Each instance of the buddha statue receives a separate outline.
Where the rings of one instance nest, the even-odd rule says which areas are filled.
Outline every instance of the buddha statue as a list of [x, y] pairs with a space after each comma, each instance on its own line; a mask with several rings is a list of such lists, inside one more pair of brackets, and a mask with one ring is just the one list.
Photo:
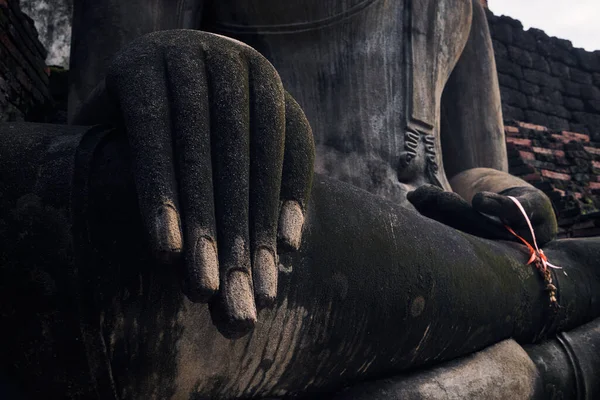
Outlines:
[[[0, 126], [4, 249], [0, 253], [4, 300], [0, 314], [9, 328], [3, 334], [6, 376], [21, 384], [21, 393], [83, 398], [265, 398], [305, 395], [381, 398], [412, 381], [401, 375], [468, 355], [510, 338], [521, 344], [534, 343], [582, 326], [600, 315], [599, 239], [555, 240], [557, 225], [549, 198], [529, 184], [508, 174], [498, 85], [491, 42], [483, 8], [477, 0], [302, 0], [140, 1], [100, 0], [75, 4], [70, 95], [71, 127], [11, 123]], [[549, 389], [526, 352], [515, 342], [504, 342], [509, 350], [483, 350], [495, 360], [508, 352], [532, 374], [520, 387], [531, 388], [530, 397], [546, 395]], [[527, 262], [530, 255], [515, 237], [545, 247], [542, 254], [562, 269], [543, 266], [544, 280]], [[594, 327], [569, 337], [600, 343]], [[547, 361], [541, 349], [529, 352]]]

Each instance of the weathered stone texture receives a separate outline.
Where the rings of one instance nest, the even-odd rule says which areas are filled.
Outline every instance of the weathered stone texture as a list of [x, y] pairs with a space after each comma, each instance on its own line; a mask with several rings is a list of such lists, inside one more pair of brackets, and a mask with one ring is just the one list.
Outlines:
[[565, 130], [559, 131], [531, 123], [507, 121], [505, 129], [510, 173], [522, 178], [546, 193], [552, 201], [559, 219], [559, 237], [578, 237], [600, 235], [600, 143], [592, 140], [589, 135]]
[[11, 121], [44, 121], [48, 105], [52, 103], [50, 93], [48, 71], [45, 64], [46, 51], [40, 43], [32, 20], [20, 11], [18, 0], [0, 0], [0, 122]]
[[492, 37], [502, 97], [504, 117], [510, 120], [526, 121], [560, 130], [578, 131], [590, 134], [596, 141], [600, 141], [600, 51], [589, 52], [572, 46], [570, 41], [549, 36], [539, 29], [532, 28], [526, 31], [520, 22], [505, 16], [496, 16], [488, 10], [488, 20]]

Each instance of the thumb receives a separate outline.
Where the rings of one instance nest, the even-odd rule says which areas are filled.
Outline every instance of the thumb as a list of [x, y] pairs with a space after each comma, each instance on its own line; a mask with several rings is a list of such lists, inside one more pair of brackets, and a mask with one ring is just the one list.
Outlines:
[[520, 226], [524, 224], [524, 219], [518, 208], [511, 199], [506, 196], [501, 195], [491, 192], [480, 192], [475, 195], [472, 200], [472, 204], [473, 208], [482, 213], [497, 217], [502, 221], [511, 225]]

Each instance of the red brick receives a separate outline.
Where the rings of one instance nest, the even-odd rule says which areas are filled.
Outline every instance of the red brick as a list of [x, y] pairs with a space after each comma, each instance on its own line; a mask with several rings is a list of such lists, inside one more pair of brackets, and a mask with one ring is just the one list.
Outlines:
[[578, 141], [588, 142], [591, 140], [590, 139], [589, 135], [585, 134], [578, 133], [566, 131], [562, 131], [562, 135], [566, 137], [569, 137]]
[[560, 134], [552, 134], [551, 137], [566, 144], [574, 140], [573, 138], [567, 137]]
[[535, 160], [535, 157], [534, 153], [526, 151], [519, 151], [520, 158], [524, 160]]
[[540, 125], [537, 125], [529, 123], [522, 122], [518, 122], [518, 125], [523, 128], [535, 130], [540, 131], [548, 131], [548, 128], [545, 127]]
[[592, 189], [600, 189], [600, 182], [589, 182], [589, 187]]
[[584, 146], [584, 149], [588, 152], [593, 154], [600, 155], [600, 148], [591, 147], [587, 146]]
[[520, 135], [519, 129], [517, 127], [509, 126], [505, 126], [505, 133], [507, 136], [511, 136], [516, 137]]
[[555, 172], [543, 169], [541, 171], [542, 176], [553, 179], [564, 180], [571, 180], [571, 176], [566, 174], [560, 173]]
[[546, 149], [542, 147], [534, 147], [533, 150], [534, 153], [552, 155], [561, 158], [565, 156], [565, 152], [561, 150]]
[[553, 155], [560, 158], [564, 158], [566, 156], [565, 155], [564, 151], [537, 147], [533, 147], [533, 152], [540, 154]]
[[578, 192], [574, 192], [573, 195], [577, 200], [578, 198], [578, 200], [582, 198], [583, 196], [582, 194]]
[[534, 147], [532, 148], [533, 152], [540, 154], [545, 154], [550, 155], [552, 154], [552, 150], [538, 147]]
[[[593, 168], [594, 167], [600, 169], [600, 161], [592, 161]], [[600, 178], [600, 176], [597, 177]]]
[[531, 140], [529, 139], [522, 139], [510, 137], [506, 137], [506, 142], [510, 143], [514, 143], [516, 145], [531, 147]]
[[566, 193], [565, 192], [565, 191], [560, 189], [554, 188], [553, 187], [553, 191], [556, 192], [560, 193], [561, 196], [564, 197]]

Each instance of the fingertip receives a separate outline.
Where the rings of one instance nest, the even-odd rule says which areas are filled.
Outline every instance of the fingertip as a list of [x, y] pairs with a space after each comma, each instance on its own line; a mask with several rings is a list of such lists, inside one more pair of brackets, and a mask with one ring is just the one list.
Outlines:
[[411, 204], [418, 209], [421, 207], [426, 206], [427, 203], [437, 198], [439, 194], [444, 192], [443, 189], [433, 185], [423, 185], [408, 193], [407, 194], [407, 198]]
[[167, 262], [179, 257], [183, 247], [183, 242], [179, 214], [173, 205], [169, 204], [164, 204], [157, 209], [154, 219], [153, 229], [155, 244], [155, 249], [160, 259]]
[[241, 337], [250, 332], [255, 326], [257, 319], [257, 312], [252, 287], [251, 277], [247, 271], [237, 269], [229, 272], [225, 280], [221, 291], [214, 302], [211, 303], [211, 312], [213, 317], [213, 321], [218, 329], [226, 338], [233, 339]]
[[190, 254], [187, 260], [186, 294], [189, 299], [194, 302], [206, 302], [214, 295], [218, 292], [220, 284], [219, 281], [219, 264], [216, 246], [213, 240], [204, 236], [200, 236], [196, 241], [195, 246], [191, 249]]
[[218, 291], [211, 288], [207, 288], [202, 286], [195, 285], [187, 280], [183, 290], [186, 296], [191, 302], [198, 303], [206, 303], [216, 295]]
[[254, 292], [258, 309], [269, 308], [273, 306], [277, 294], [278, 270], [273, 252], [263, 247], [257, 250], [254, 257], [253, 272]]
[[502, 196], [492, 192], [479, 192], [473, 197], [472, 201], [472, 205], [477, 211], [482, 212], [487, 214], [496, 215], [502, 212], [502, 204], [500, 201]]
[[280, 215], [278, 230], [278, 239], [280, 244], [285, 248], [292, 250], [298, 250], [301, 243], [302, 230], [304, 223], [304, 215], [301, 206], [297, 201], [292, 200], [288, 200], [283, 203]]

